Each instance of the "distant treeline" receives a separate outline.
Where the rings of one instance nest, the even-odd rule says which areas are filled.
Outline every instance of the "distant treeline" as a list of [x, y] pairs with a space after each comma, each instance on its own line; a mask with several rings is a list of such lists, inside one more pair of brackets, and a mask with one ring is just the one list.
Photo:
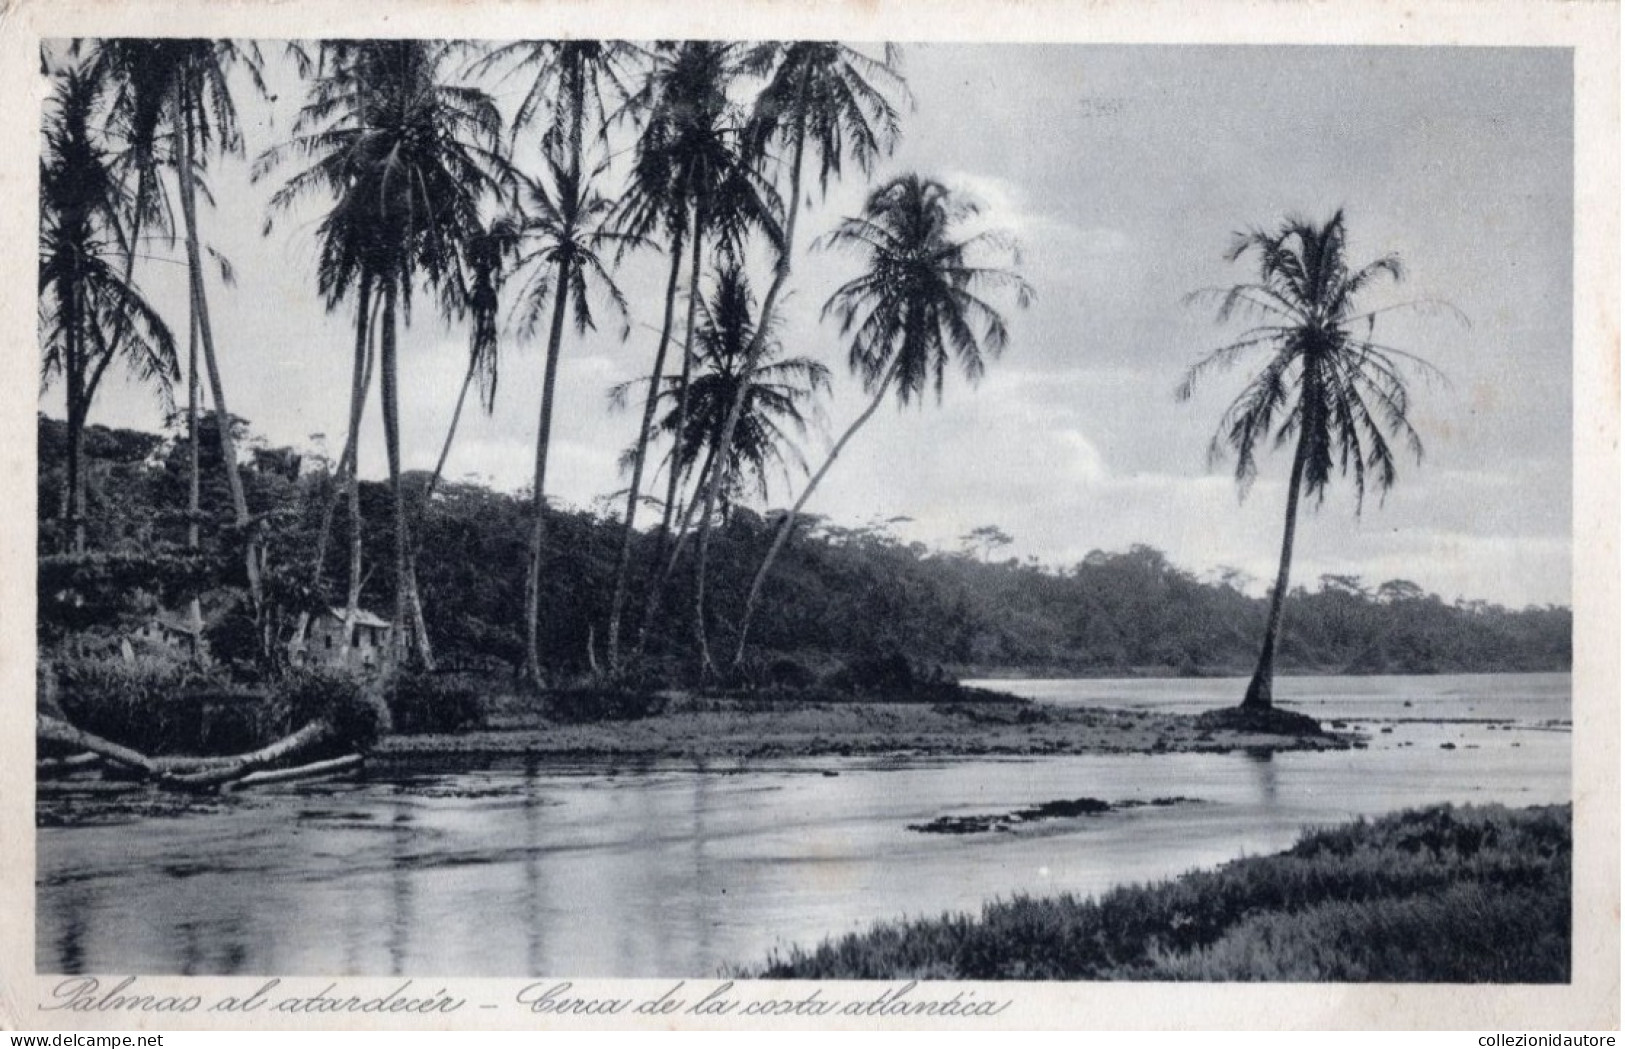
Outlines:
[[[788, 679], [856, 658], [895, 655], [965, 674], [1008, 672], [1062, 675], [1246, 673], [1256, 658], [1266, 601], [1242, 592], [1234, 576], [1207, 582], [1149, 546], [1092, 554], [1063, 569], [989, 557], [1005, 537], [993, 526], [971, 534], [965, 550], [948, 552], [901, 542], [883, 525], [843, 529], [809, 518], [769, 579], [753, 638], [756, 674]], [[46, 645], [119, 632], [200, 590], [210, 595], [209, 642], [217, 657], [251, 659], [259, 645], [252, 613], [230, 599], [243, 585], [242, 545], [223, 478], [214, 419], [206, 416], [199, 454], [205, 460], [200, 553], [186, 552], [186, 439], [92, 426], [88, 432], [87, 554], [60, 554], [66, 426], [39, 416], [40, 641]], [[1479, 602], [1448, 602], [1403, 579], [1368, 584], [1356, 578], [1327, 576], [1290, 594], [1279, 657], [1280, 669], [1299, 672], [1410, 673], [1568, 670], [1573, 613], [1562, 607], [1511, 609]], [[423, 505], [424, 475], [408, 475], [415, 497], [410, 528], [422, 543], [416, 574], [437, 662], [453, 667], [515, 668], [522, 662], [525, 571], [530, 525], [527, 496], [445, 481]], [[329, 461], [245, 442], [250, 448], [243, 473], [248, 500], [266, 550], [266, 592], [282, 611], [271, 629], [289, 630], [297, 612], [343, 605], [350, 544], [345, 513], [330, 509], [341, 490]], [[587, 670], [600, 649], [620, 536], [615, 520], [588, 511], [550, 513], [542, 601], [542, 644], [546, 664], [562, 675]], [[730, 644], [752, 575], [772, 537], [772, 520], [736, 506], [718, 533], [712, 555], [712, 643]], [[633, 594], [632, 643], [642, 634], [647, 663], [667, 676], [684, 671], [694, 636], [689, 587], [669, 586], [665, 605], [644, 616], [643, 594]], [[361, 606], [387, 616], [393, 608], [392, 505], [385, 485], [362, 483], [365, 578]], [[652, 532], [636, 552], [647, 561], [656, 555]]]

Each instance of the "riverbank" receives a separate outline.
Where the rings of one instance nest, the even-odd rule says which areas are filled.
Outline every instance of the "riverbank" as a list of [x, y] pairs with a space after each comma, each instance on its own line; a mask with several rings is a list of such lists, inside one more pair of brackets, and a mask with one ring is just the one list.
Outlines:
[[949, 914], [936, 919], [887, 923], [807, 949], [794, 948], [741, 975], [774, 979], [1143, 980], [1562, 983], [1570, 979], [1572, 808], [1564, 805], [1522, 809], [1437, 806], [1306, 833], [1292, 849], [1278, 855], [1246, 858], [1163, 882], [1115, 889], [1095, 899], [1019, 896], [985, 905], [980, 916]]
[[1333, 750], [1362, 745], [1361, 737], [1345, 731], [1298, 735], [1206, 727], [1195, 717], [1171, 713], [1043, 705], [989, 692], [951, 702], [820, 701], [669, 696], [643, 717], [579, 722], [550, 721], [525, 711], [495, 712], [487, 728], [455, 734], [393, 735], [380, 740], [373, 752], [383, 757], [452, 754], [538, 754], [565, 758], [652, 757], [679, 759], [802, 757], [873, 755], [922, 756], [1022, 756], [1088, 754], [1227, 752], [1237, 750]]

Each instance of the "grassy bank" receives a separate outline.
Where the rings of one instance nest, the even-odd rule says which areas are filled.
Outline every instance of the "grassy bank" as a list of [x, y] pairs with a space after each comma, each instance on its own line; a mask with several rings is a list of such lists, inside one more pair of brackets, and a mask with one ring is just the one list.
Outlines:
[[1019, 897], [986, 905], [980, 917], [962, 915], [888, 924], [774, 958], [750, 975], [769, 978], [896, 979], [1235, 980], [1381, 982], [1566, 982], [1570, 971], [1572, 815], [1569, 806], [1522, 809], [1441, 806], [1307, 833], [1285, 854], [1240, 860], [1152, 885], [1119, 888], [1097, 899]]

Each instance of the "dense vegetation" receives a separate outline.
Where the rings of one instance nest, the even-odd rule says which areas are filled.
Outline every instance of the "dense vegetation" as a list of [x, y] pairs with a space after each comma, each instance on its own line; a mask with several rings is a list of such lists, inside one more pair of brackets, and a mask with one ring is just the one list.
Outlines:
[[1569, 979], [1572, 851], [1569, 806], [1517, 810], [1439, 806], [1308, 833], [1283, 855], [1239, 859], [1214, 870], [1189, 873], [1174, 881], [1115, 889], [1096, 900], [1022, 897], [986, 905], [979, 919], [964, 915], [882, 926], [771, 960], [757, 975], [764, 978], [872, 979], [1265, 980], [1275, 981], [1563, 983]]
[[[1228, 580], [1208, 582], [1149, 547], [1092, 554], [1076, 565], [1053, 568], [901, 543], [882, 525], [848, 530], [810, 520], [799, 530], [763, 591], [754, 674], [788, 680], [853, 657], [899, 654], [962, 672], [1018, 671], [1041, 674], [1214, 673], [1250, 670], [1267, 608]], [[185, 522], [171, 495], [185, 484], [186, 438], [91, 427], [87, 433], [87, 530], [93, 553], [54, 555], [64, 478], [63, 423], [39, 417], [40, 635], [51, 646], [84, 632], [111, 634], [196, 585], [214, 596], [209, 631], [217, 655], [251, 660], [256, 640], [247, 608], [220, 599], [242, 584], [243, 562], [233, 553], [230, 495], [221, 481], [204, 488], [200, 506], [210, 522], [196, 556], [185, 551]], [[1280, 643], [1280, 666], [1291, 671], [1362, 673], [1561, 670], [1569, 667], [1571, 614], [1566, 608], [1509, 609], [1481, 603], [1447, 602], [1399, 579], [1372, 587], [1350, 578], [1326, 577], [1315, 591], [1295, 591]], [[417, 570], [431, 642], [444, 666], [509, 670], [524, 662], [524, 566], [530, 533], [528, 499], [471, 484], [441, 483], [427, 507], [421, 499], [425, 476], [408, 474], [412, 516], [422, 541]], [[281, 628], [286, 641], [298, 607], [319, 607], [308, 557], [336, 482], [329, 462], [259, 445], [239, 426], [240, 443], [250, 448], [243, 475], [249, 505], [265, 531], [265, 591], [286, 606]], [[548, 664], [564, 677], [586, 671], [607, 609], [619, 538], [616, 522], [585, 511], [550, 510], [541, 643]], [[718, 533], [711, 565], [713, 628], [726, 644], [761, 555], [773, 538], [772, 521], [736, 507]], [[671, 587], [666, 612], [651, 619], [649, 653], [673, 675], [691, 671], [681, 591]], [[368, 563], [387, 564], [393, 515], [386, 486], [362, 483], [363, 541]], [[393, 603], [392, 579], [377, 571], [364, 581], [362, 606], [387, 610]], [[342, 578], [348, 543], [341, 517], [326, 554], [325, 577]], [[639, 554], [652, 551], [657, 532], [639, 532]], [[220, 455], [216, 444], [199, 449], [205, 462]], [[201, 432], [216, 432], [208, 415]]]

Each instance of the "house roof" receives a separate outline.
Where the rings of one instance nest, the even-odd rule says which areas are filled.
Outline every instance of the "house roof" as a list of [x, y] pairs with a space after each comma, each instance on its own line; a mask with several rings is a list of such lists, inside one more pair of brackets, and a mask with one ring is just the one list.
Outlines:
[[[390, 629], [393, 624], [368, 611], [358, 608], [354, 621], [357, 626]], [[328, 613], [335, 619], [341, 622], [345, 619], [345, 610], [341, 608], [331, 608]]]

